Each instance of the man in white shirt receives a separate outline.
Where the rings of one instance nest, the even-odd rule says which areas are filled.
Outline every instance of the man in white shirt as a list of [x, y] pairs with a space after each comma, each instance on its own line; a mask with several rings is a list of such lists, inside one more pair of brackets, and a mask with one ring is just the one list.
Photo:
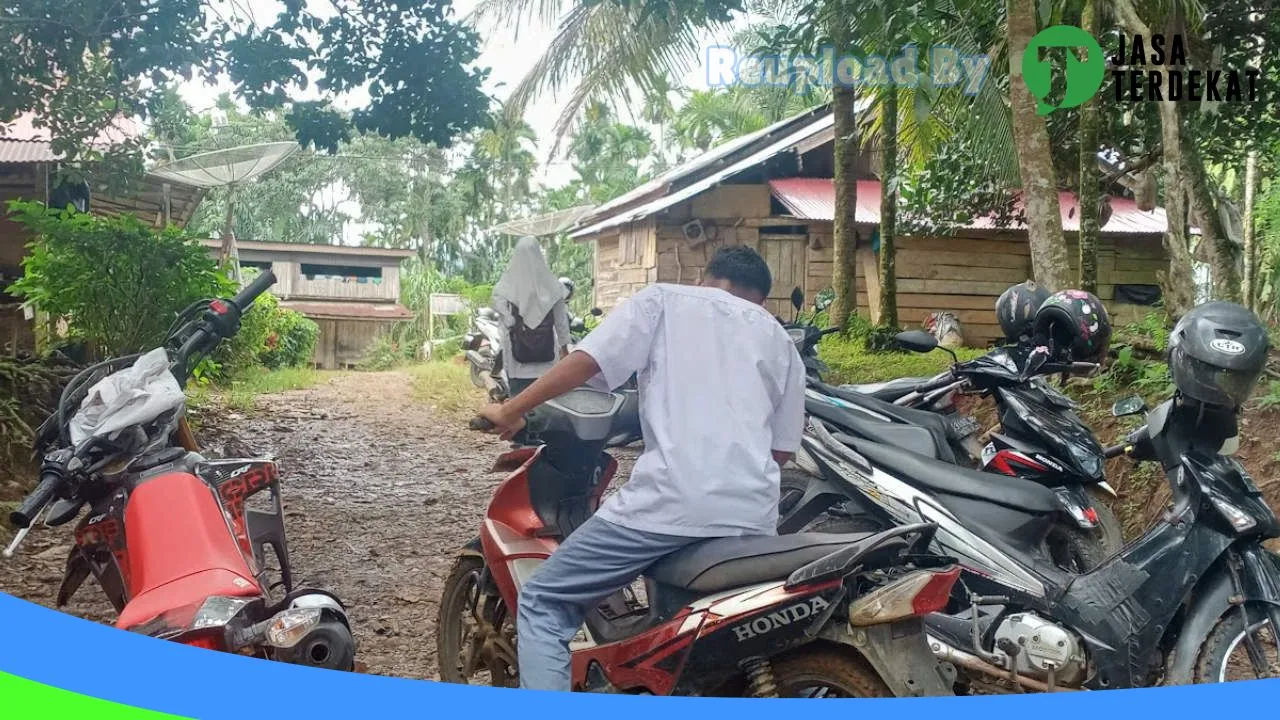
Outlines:
[[776, 534], [780, 469], [800, 446], [804, 420], [804, 367], [785, 330], [762, 305], [772, 284], [768, 266], [756, 252], [742, 245], [721, 249], [707, 266], [702, 288], [661, 284], [647, 287], [615, 308], [570, 355], [506, 404], [489, 406], [482, 413], [506, 439], [523, 427], [525, 412], [586, 382], [616, 388], [638, 372], [644, 450], [627, 481], [592, 517], [574, 531], [521, 589], [517, 618], [519, 671], [523, 688], [569, 691], [571, 682], [568, 643], [583, 623], [586, 612], [642, 574], [655, 561], [691, 543], [714, 537]]

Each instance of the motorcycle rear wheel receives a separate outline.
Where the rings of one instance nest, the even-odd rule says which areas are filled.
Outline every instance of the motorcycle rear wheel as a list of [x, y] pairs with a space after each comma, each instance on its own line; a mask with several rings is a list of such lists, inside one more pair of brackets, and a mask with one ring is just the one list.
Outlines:
[[806, 649], [775, 660], [773, 664], [773, 672], [779, 696], [785, 698], [858, 698], [891, 697], [892, 693], [880, 677], [862, 658], [852, 654], [823, 649], [810, 650]]

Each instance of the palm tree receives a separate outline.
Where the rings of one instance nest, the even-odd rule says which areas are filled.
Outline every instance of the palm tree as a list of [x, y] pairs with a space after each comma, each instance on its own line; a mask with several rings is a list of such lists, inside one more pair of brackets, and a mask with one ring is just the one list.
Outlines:
[[508, 97], [506, 111], [519, 118], [533, 98], [547, 91], [570, 91], [555, 127], [556, 140], [566, 135], [580, 109], [589, 101], [631, 96], [637, 91], [643, 96], [661, 92], [670, 77], [681, 77], [700, 60], [705, 36], [727, 28], [727, 15], [711, 12], [710, 2], [700, 12], [696, 3], [652, 3], [576, 2], [572, 0], [482, 0], [471, 17], [476, 24], [509, 25], [513, 19], [518, 23], [536, 21], [546, 25], [558, 24], [555, 38]]

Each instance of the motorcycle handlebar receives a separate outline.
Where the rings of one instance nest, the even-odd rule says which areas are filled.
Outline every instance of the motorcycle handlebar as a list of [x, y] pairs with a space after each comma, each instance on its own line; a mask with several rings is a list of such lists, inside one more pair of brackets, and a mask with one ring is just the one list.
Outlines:
[[268, 268], [256, 277], [254, 281], [242, 289], [231, 300], [239, 310], [244, 311], [264, 292], [275, 283], [277, 279], [272, 270]]
[[1104, 457], [1108, 459], [1120, 456], [1125, 454], [1130, 446], [1129, 442], [1105, 448], [1103, 453]]
[[24, 529], [29, 528], [39, 514], [55, 497], [61, 483], [63, 475], [56, 471], [44, 471], [41, 476], [41, 480], [35, 489], [23, 501], [19, 508], [10, 513], [9, 519], [11, 524], [18, 529]]

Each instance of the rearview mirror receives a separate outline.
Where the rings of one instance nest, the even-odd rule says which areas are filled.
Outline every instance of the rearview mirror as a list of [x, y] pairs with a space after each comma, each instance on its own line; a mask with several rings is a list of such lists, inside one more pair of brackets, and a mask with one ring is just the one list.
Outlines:
[[1124, 398], [1114, 403], [1111, 411], [1113, 416], [1120, 417], [1145, 413], [1148, 409], [1142, 397], [1134, 395]]
[[791, 303], [797, 312], [802, 309], [804, 301], [804, 294], [800, 287], [795, 287], [791, 293], [790, 298]]
[[593, 307], [590, 311], [590, 315], [597, 317], [601, 316], [605, 313], [598, 307]]
[[919, 353], [926, 353], [931, 351], [938, 347], [937, 339], [931, 334], [925, 331], [919, 330], [903, 331], [895, 336], [895, 341], [898, 346], [906, 350]]

